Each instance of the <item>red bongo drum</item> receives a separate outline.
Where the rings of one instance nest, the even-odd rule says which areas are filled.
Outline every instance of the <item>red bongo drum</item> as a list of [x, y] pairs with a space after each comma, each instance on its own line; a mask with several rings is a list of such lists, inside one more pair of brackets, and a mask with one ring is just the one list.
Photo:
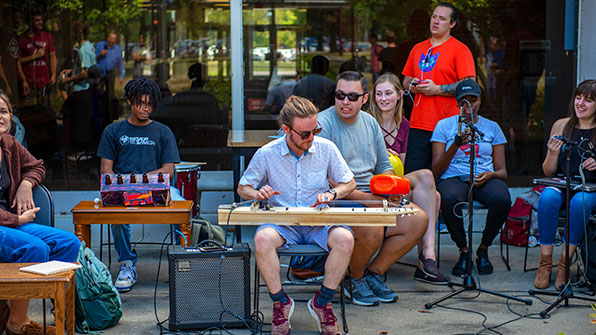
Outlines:
[[187, 200], [192, 200], [195, 204], [193, 208], [193, 217], [196, 217], [197, 213], [198, 203], [198, 177], [200, 169], [200, 165], [196, 163], [184, 162], [175, 165], [176, 177], [176, 187], [180, 190], [181, 196]]

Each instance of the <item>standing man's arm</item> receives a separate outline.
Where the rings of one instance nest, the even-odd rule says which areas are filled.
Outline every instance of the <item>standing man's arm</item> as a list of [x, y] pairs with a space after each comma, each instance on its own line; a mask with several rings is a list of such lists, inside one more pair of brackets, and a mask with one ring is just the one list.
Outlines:
[[440, 85], [435, 84], [431, 79], [426, 79], [417, 85], [416, 86], [416, 90], [412, 93], [417, 93], [419, 92], [429, 96], [437, 95], [440, 96], [455, 96], [455, 90], [458, 84], [462, 81], [468, 79], [476, 80], [474, 76], [470, 76], [461, 79], [456, 82], [448, 84]]
[[54, 85], [56, 82], [56, 75], [57, 63], [56, 52], [54, 51], [52, 52], [50, 52], [50, 62], [51, 76], [50, 80], [52, 85]]
[[5, 82], [6, 92], [10, 97], [12, 94], [12, 92], [5, 73], [4, 69], [2, 65], [2, 57], [0, 54], [0, 78]]
[[26, 77], [22, 68], [20, 60], [20, 55], [19, 58], [17, 61], [17, 71], [18, 75], [21, 79], [23, 87], [23, 94], [24, 96], [28, 95], [29, 91], [29, 86]]
[[164, 163], [159, 169], [152, 171], [146, 173], [152, 174], [156, 174], [162, 172], [160, 173], [167, 174], [165, 173], [169, 174], [170, 178], [173, 178], [175, 169], [175, 164], [173, 163]]

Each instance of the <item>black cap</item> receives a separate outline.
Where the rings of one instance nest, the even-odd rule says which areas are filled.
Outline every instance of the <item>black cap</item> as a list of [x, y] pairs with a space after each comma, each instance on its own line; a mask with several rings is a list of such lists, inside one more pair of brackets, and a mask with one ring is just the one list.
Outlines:
[[87, 75], [88, 79], [91, 84], [95, 84], [99, 83], [100, 78], [104, 77], [106, 73], [105, 69], [101, 66], [97, 64], [90, 66], [87, 71]]
[[463, 97], [468, 96], [477, 96], [477, 97], [481, 96], [481, 90], [477, 83], [474, 80], [470, 79], [465, 79], [457, 85], [455, 92], [455, 96], [458, 103], [458, 105], [460, 101]]

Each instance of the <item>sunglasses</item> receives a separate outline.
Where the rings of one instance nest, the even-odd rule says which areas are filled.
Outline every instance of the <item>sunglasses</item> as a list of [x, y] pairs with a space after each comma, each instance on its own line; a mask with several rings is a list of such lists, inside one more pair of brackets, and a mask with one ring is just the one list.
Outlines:
[[335, 98], [339, 100], [343, 100], [347, 97], [349, 101], [355, 102], [356, 101], [362, 96], [363, 96], [367, 93], [357, 93], [355, 92], [345, 93], [339, 90], [338, 89], [335, 93]]
[[300, 136], [302, 140], [305, 140], [309, 138], [312, 133], [315, 136], [321, 133], [322, 129], [322, 127], [320, 126], [311, 131], [309, 131], [299, 132], [292, 128], [293, 127], [287, 126], [298, 135]]

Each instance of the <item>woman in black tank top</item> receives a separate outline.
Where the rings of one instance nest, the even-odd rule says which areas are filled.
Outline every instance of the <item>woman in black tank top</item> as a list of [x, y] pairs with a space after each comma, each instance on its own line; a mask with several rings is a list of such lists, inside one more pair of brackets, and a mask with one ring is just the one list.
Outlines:
[[[566, 173], [566, 154], [562, 150], [564, 143], [561, 136], [575, 143], [580, 147], [594, 153], [594, 147], [596, 143], [596, 80], [586, 80], [577, 87], [569, 107], [569, 117], [558, 120], [553, 124], [547, 146], [547, 154], [542, 166], [546, 177], [553, 177], [558, 173]], [[564, 190], [548, 187], [542, 193], [539, 199], [538, 212], [538, 223], [541, 252], [540, 262], [534, 283], [535, 288], [543, 289], [549, 287], [552, 267], [553, 246], [557, 228], [560, 209], [565, 208], [567, 201]], [[592, 211], [596, 208], [596, 193], [578, 192], [572, 194], [569, 210], [569, 242], [569, 254], [568, 258], [572, 258], [579, 243], [584, 234], [584, 230]], [[591, 155], [570, 145], [570, 169], [569, 173], [571, 177], [579, 175], [587, 182], [596, 182], [596, 161]], [[561, 291], [561, 285], [565, 284], [565, 266], [566, 248], [564, 247], [558, 264], [555, 288]]]

